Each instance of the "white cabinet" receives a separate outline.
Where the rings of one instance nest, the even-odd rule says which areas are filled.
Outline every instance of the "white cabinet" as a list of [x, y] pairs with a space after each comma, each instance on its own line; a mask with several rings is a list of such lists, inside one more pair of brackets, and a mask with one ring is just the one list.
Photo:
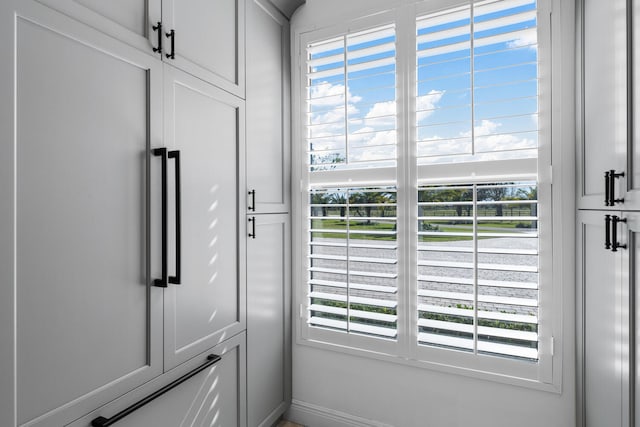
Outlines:
[[289, 65], [289, 22], [268, 0], [248, 0], [247, 5], [247, 70], [246, 74], [247, 142], [246, 158], [247, 234], [247, 389], [248, 427], [269, 427], [287, 410], [291, 400], [291, 384], [290, 239], [289, 234], [290, 182]]
[[[222, 353], [233, 347], [239, 349], [214, 369], [222, 383], [233, 380], [234, 387], [223, 387], [205, 403], [214, 409], [224, 404], [216, 425], [243, 427], [246, 423], [244, 342], [245, 316], [245, 198], [238, 189], [244, 188], [244, 101], [168, 65], [156, 58], [32, 0], [12, 0], [0, 3], [0, 17], [5, 39], [1, 52], [8, 59], [0, 65], [1, 180], [0, 247], [0, 426], [61, 427], [134, 390], [156, 391], [149, 384], [163, 385], [176, 371], [185, 372], [204, 351], [218, 344]], [[152, 286], [165, 270], [176, 274], [177, 247], [181, 247], [181, 281], [164, 288]], [[180, 153], [180, 171], [175, 170], [175, 156], [167, 161], [166, 180], [162, 176], [161, 159], [155, 155], [158, 148]], [[180, 407], [186, 406], [190, 395], [176, 392]], [[189, 391], [210, 383], [183, 384]], [[181, 207], [178, 227], [177, 206]]]
[[[602, 1], [598, 0], [581, 0], [581, 30], [579, 35], [581, 80], [579, 104], [581, 112], [578, 129], [578, 142], [579, 162], [578, 178], [579, 187], [578, 208], [585, 209], [640, 210], [640, 135], [632, 129], [640, 123], [637, 107], [634, 119], [630, 106], [637, 103], [639, 67], [633, 67], [627, 49], [632, 37], [638, 37], [639, 31], [628, 25], [628, 19], [640, 9], [636, 2], [621, 0]], [[634, 49], [640, 53], [640, 46], [634, 44]], [[607, 179], [612, 181], [610, 186], [604, 185]], [[627, 10], [627, 5], [631, 5], [636, 10]], [[604, 178], [612, 172], [614, 178]], [[614, 189], [607, 195], [607, 187]], [[635, 94], [630, 90], [635, 87]]]
[[289, 23], [269, 2], [258, 0], [248, 0], [247, 5], [247, 124], [247, 206], [249, 213], [281, 213], [289, 211], [290, 176], [289, 161], [290, 157], [289, 90], [290, 85], [289, 46]]
[[[636, 352], [632, 345], [630, 334], [637, 322], [630, 316], [636, 304], [634, 295], [637, 281], [636, 265], [640, 265], [640, 222], [640, 215], [620, 212], [582, 211], [578, 217], [578, 253], [580, 262], [578, 272], [577, 300], [578, 324], [578, 363], [579, 427], [630, 426], [630, 409], [635, 407], [630, 401], [632, 386], [630, 375], [635, 374], [634, 361]], [[611, 244], [606, 250], [605, 245], [607, 233], [611, 243], [617, 242], [627, 247], [612, 251]], [[627, 222], [618, 224], [617, 231], [614, 236], [611, 218], [615, 216]]]
[[150, 427], [196, 426], [221, 427], [246, 426], [245, 403], [245, 372], [246, 354], [244, 332], [211, 349], [210, 349], [163, 376], [137, 389], [72, 423], [67, 427], [90, 427], [92, 421], [99, 417], [110, 419], [128, 408], [133, 402], [137, 402], [155, 392], [182, 378], [206, 364], [208, 355], [220, 356], [221, 359], [120, 420], [115, 424], [119, 427]]
[[[1, 270], [0, 295], [7, 322], [3, 322], [0, 347], [15, 351], [15, 364], [12, 356], [0, 358], [0, 371], [15, 373], [16, 388], [3, 377], [0, 386], [9, 401], [17, 400], [17, 424], [54, 426], [73, 419], [162, 373], [162, 291], [146, 286], [155, 271], [152, 261], [157, 240], [151, 230], [154, 224], [150, 214], [154, 208], [145, 195], [155, 175], [150, 168], [149, 147], [160, 142], [162, 64], [156, 59], [32, 2], [8, 1], [0, 5], [1, 24], [16, 30], [6, 37], [1, 51], [7, 59], [0, 72], [3, 97], [2, 102], [2, 169], [9, 171], [0, 184], [1, 203], [13, 212], [4, 211], [0, 218], [1, 234], [15, 236], [3, 242], [2, 259], [15, 267]], [[0, 410], [0, 426], [14, 425], [12, 408]]]
[[192, 0], [188, 1], [172, 0], [118, 0], [114, 1], [86, 0], [36, 0], [49, 6], [159, 58], [168, 63], [216, 85], [238, 96], [244, 97], [244, 20], [244, 0]]
[[[167, 286], [164, 299], [165, 369], [170, 369], [245, 329], [245, 297], [244, 274], [240, 273], [244, 264], [245, 227], [239, 220], [246, 199], [239, 196], [237, 189], [244, 187], [242, 161], [244, 150], [244, 101], [172, 67], [166, 67], [164, 101], [165, 109], [165, 143], [169, 151], [177, 150], [180, 154], [181, 232], [181, 284]], [[170, 205], [175, 206], [176, 200], [170, 197], [175, 194], [174, 165], [170, 161], [168, 166]], [[170, 236], [169, 247], [175, 251], [175, 230]], [[175, 215], [170, 215], [169, 224], [176, 224]], [[169, 260], [175, 259], [175, 252], [169, 251]], [[175, 270], [170, 261], [169, 271]]]
[[249, 232], [252, 236], [247, 243], [247, 346], [249, 350], [247, 357], [247, 375], [248, 425], [252, 427], [270, 427], [287, 408], [291, 400], [291, 356], [290, 233], [289, 216], [284, 214], [249, 216]]
[[640, 71], [638, 56], [640, 52], [638, 22], [640, 10], [639, 2], [580, 0], [579, 5], [579, 64], [581, 89], [578, 104], [581, 112], [578, 129], [578, 223], [577, 343], [578, 361], [578, 423], [579, 427], [622, 426], [627, 427], [640, 425], [637, 343], [639, 327], [637, 289], [640, 260], [640, 214], [632, 211], [640, 209], [640, 157], [638, 91]]

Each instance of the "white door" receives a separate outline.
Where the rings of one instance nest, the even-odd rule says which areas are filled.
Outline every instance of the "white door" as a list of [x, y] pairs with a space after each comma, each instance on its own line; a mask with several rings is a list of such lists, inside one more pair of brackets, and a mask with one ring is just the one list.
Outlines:
[[[153, 53], [153, 48], [158, 46], [158, 31], [153, 29], [161, 19], [161, 0], [35, 0], [70, 16], [128, 44], [149, 53]], [[164, 43], [166, 36], [161, 34]], [[158, 59], [161, 53], [157, 52]]]
[[290, 240], [288, 215], [276, 214], [248, 216], [247, 267], [247, 367], [248, 425], [254, 427], [270, 427], [286, 409], [291, 401], [291, 365], [290, 354], [291, 350], [290, 303]]
[[170, 151], [179, 151], [180, 173], [181, 239], [175, 239], [175, 213], [174, 162], [169, 161], [170, 203], [169, 274], [175, 273], [175, 248], [181, 246], [181, 284], [169, 284], [165, 291], [165, 370], [170, 369], [222, 341], [245, 329], [245, 297], [244, 274], [240, 271], [244, 254], [244, 220], [245, 198], [239, 195], [238, 188], [244, 188], [242, 160], [244, 153], [244, 101], [183, 72], [165, 65], [165, 142]]
[[137, 410], [117, 421], [116, 427], [179, 427], [196, 426], [219, 427], [246, 427], [245, 384], [246, 349], [244, 333], [239, 335], [199, 355], [157, 379], [78, 420], [67, 427], [89, 427], [94, 419], [102, 417], [110, 419], [129, 407], [175, 381], [207, 364], [209, 355], [220, 356], [219, 360]]
[[[150, 197], [156, 178], [149, 147], [163, 144], [159, 131], [161, 112], [160, 94], [162, 62], [37, 3], [24, 1], [7, 1], [0, 4], [1, 25], [15, 29], [3, 42], [4, 65], [0, 72], [0, 83], [2, 96], [2, 169], [9, 169], [0, 182], [1, 203], [16, 212], [14, 217], [3, 212], [0, 221], [3, 237], [11, 230], [13, 247], [3, 249], [1, 258], [11, 260], [16, 269], [4, 271], [0, 286], [3, 315], [7, 316], [0, 328], [15, 328], [15, 341], [6, 339], [8, 333], [0, 333], [2, 349], [15, 349], [17, 425], [60, 426], [146, 382], [162, 372], [162, 291], [149, 286], [156, 271], [155, 248], [159, 241], [152, 214], [155, 200]], [[1, 358], [0, 371], [13, 372], [12, 358]], [[5, 412], [0, 415], [0, 425], [13, 426], [12, 418], [3, 419]], [[5, 394], [14, 386], [1, 382], [0, 387]]]
[[623, 273], [623, 257], [627, 256], [628, 249], [618, 248], [616, 252], [605, 248], [608, 227], [609, 239], [612, 245], [616, 242], [628, 245], [627, 226], [623, 223], [618, 223], [617, 232], [614, 236], [612, 221], [607, 221], [605, 216], [621, 218], [621, 212], [583, 211], [578, 214], [578, 251], [580, 263], [578, 270], [578, 341], [579, 367], [578, 371], [579, 409], [579, 423], [581, 427], [628, 426], [628, 384], [629, 362], [628, 358], [629, 300], [628, 278]]
[[[582, 25], [580, 41], [582, 45], [582, 72], [581, 98], [582, 104], [580, 133], [579, 190], [579, 208], [600, 209], [630, 209], [640, 207], [640, 201], [636, 190], [640, 185], [640, 157], [639, 148], [628, 149], [627, 108], [628, 104], [627, 83], [628, 70], [627, 49], [627, 21], [626, 0], [582, 0]], [[614, 171], [613, 183], [614, 193], [608, 199], [625, 201], [615, 203], [615, 207], [605, 206], [606, 193], [605, 174]]]
[[[170, 34], [174, 31], [173, 40], [167, 37], [164, 57], [170, 64], [232, 93], [244, 98], [245, 66], [245, 43], [244, 39], [245, 23], [245, 0], [162, 0], [162, 8], [164, 31]], [[173, 53], [173, 58], [166, 58]], [[172, 41], [175, 51], [171, 48]]]
[[290, 146], [289, 125], [289, 32], [288, 21], [272, 6], [265, 0], [249, 0], [247, 4], [247, 68], [246, 73], [247, 115], [247, 177], [248, 213], [263, 213], [288, 212], [290, 184], [289, 167]]

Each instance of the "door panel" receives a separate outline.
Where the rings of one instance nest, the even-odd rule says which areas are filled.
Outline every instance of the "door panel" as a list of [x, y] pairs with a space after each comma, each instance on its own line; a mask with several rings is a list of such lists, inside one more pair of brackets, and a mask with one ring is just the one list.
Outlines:
[[[604, 2], [597, 0], [583, 0], [582, 58], [583, 62], [582, 103], [582, 140], [580, 145], [582, 160], [579, 174], [581, 186], [580, 191], [579, 208], [606, 209], [604, 205], [604, 171], [613, 170], [626, 173], [625, 177], [616, 180], [616, 197], [621, 198], [626, 190], [628, 174], [626, 157], [627, 151], [627, 87], [626, 28], [626, 0], [613, 0]], [[617, 209], [629, 209], [628, 200], [623, 204], [618, 204]]]
[[146, 52], [152, 54], [152, 47], [157, 46], [157, 35], [151, 27], [161, 20], [161, 0], [112, 0], [108, 1], [98, 0], [36, 0], [50, 7], [66, 14], [109, 35]]
[[[171, 150], [180, 150], [182, 213], [182, 284], [170, 285], [165, 292], [165, 369], [169, 369], [244, 329], [244, 276], [240, 276], [239, 210], [244, 198], [238, 198], [240, 157], [243, 140], [243, 101], [180, 71], [165, 66], [165, 126], [167, 147]], [[172, 214], [168, 224], [174, 224]], [[171, 186], [168, 194], [175, 194]], [[174, 176], [170, 166], [169, 176]], [[171, 251], [169, 259], [175, 259]]]
[[257, 213], [289, 212], [289, 135], [288, 128], [289, 80], [288, 21], [272, 6], [252, 0], [247, 3], [247, 121], [252, 125], [247, 128], [247, 183], [249, 191], [255, 191], [255, 195], [249, 198], [250, 207]]
[[605, 232], [604, 212], [583, 212], [579, 213], [578, 245], [581, 263], [578, 272], [578, 332], [580, 357], [578, 370], [579, 390], [581, 394], [579, 416], [582, 426], [589, 427], [610, 426], [623, 426], [623, 373], [627, 370], [623, 365], [623, 354], [629, 350], [623, 343], [623, 313], [622, 260], [623, 249], [613, 252], [604, 248]]
[[18, 424], [37, 419], [37, 425], [60, 425], [57, 420], [69, 420], [87, 411], [87, 407], [105, 402], [161, 373], [160, 347], [161, 291], [149, 288], [152, 240], [149, 218], [149, 146], [152, 139], [148, 123], [157, 125], [159, 100], [152, 91], [159, 88], [161, 62], [46, 9], [32, 4], [19, 11], [16, 26], [16, 204], [16, 250], [17, 372]]
[[[162, 5], [164, 31], [175, 30], [175, 59], [167, 59], [167, 62], [176, 67], [224, 89], [236, 95], [244, 98], [244, 31], [245, 11], [244, 0], [218, 0], [214, 2], [207, 0], [163, 0]], [[171, 49], [167, 46], [167, 52]]]
[[245, 402], [245, 371], [246, 355], [244, 334], [240, 334], [196, 357], [159, 378], [126, 395], [73, 423], [67, 427], [89, 427], [92, 420], [100, 416], [109, 418], [201, 365], [205, 361], [208, 354], [215, 354], [223, 357], [220, 361], [177, 386], [116, 423], [117, 427], [148, 427], [152, 426], [167, 427], [205, 426], [212, 427], [246, 427]]
[[[249, 426], [270, 427], [289, 405], [291, 399], [290, 322], [290, 287], [289, 272], [290, 244], [288, 215], [258, 215], [250, 218], [255, 224], [255, 238], [249, 238], [247, 245], [247, 333], [248, 419]], [[253, 223], [248, 228], [253, 235]]]

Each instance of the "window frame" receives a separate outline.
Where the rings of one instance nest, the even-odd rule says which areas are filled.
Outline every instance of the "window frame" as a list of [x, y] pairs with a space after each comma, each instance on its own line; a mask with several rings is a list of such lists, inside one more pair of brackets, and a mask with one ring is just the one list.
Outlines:
[[[417, 203], [418, 167], [414, 161], [416, 154], [415, 144], [405, 142], [415, 140], [416, 69], [411, 58], [415, 58], [416, 19], [426, 14], [469, 4], [468, 0], [432, 0], [403, 5], [362, 18], [353, 19], [329, 26], [306, 30], [296, 29], [292, 34], [292, 70], [293, 136], [292, 159], [292, 182], [299, 183], [299, 190], [294, 191], [292, 204], [294, 303], [299, 310], [294, 326], [297, 343], [314, 347], [404, 364], [549, 391], [559, 392], [561, 387], [562, 337], [562, 279], [565, 267], [558, 262], [553, 263], [554, 254], [564, 253], [566, 244], [557, 232], [555, 237], [550, 230], [560, 228], [566, 221], [564, 216], [552, 209], [563, 196], [572, 195], [569, 182], [554, 182], [552, 193], [552, 155], [568, 164], [569, 171], [573, 166], [573, 159], [563, 159], [567, 144], [551, 144], [556, 131], [551, 128], [552, 115], [561, 112], [551, 95], [552, 82], [551, 75], [563, 71], [552, 60], [551, 25], [551, 13], [554, 0], [537, 0], [538, 15], [539, 111], [539, 138], [537, 178], [539, 188], [540, 222], [548, 224], [544, 237], [540, 235], [539, 318], [540, 335], [538, 364], [500, 357], [480, 356], [462, 352], [419, 345], [417, 339], [417, 250], [417, 223], [412, 212]], [[398, 147], [397, 151], [398, 243], [398, 334], [395, 342], [365, 336], [309, 327], [306, 322], [307, 316], [306, 250], [308, 242], [306, 201], [308, 186], [308, 160], [304, 141], [305, 129], [306, 46], [311, 43], [390, 24], [396, 25], [396, 86]], [[426, 166], [437, 172], [434, 183], [457, 171], [457, 167]], [[469, 178], [463, 183], [472, 183], [475, 179]], [[493, 166], [486, 163], [480, 167]]]

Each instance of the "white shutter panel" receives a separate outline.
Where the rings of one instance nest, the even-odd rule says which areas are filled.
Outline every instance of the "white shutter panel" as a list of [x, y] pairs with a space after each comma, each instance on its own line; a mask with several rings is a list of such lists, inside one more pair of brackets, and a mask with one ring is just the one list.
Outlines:
[[[453, 349], [483, 355], [538, 361], [538, 208], [535, 158], [538, 153], [538, 86], [536, 26], [536, 2], [529, 0], [480, 1], [457, 9], [417, 18], [417, 97], [416, 102], [418, 186], [418, 263], [417, 267], [418, 345]], [[434, 167], [438, 162], [468, 166], [451, 168]], [[491, 168], [478, 167], [479, 162], [490, 162]], [[527, 174], [533, 181], [522, 181]]]
[[421, 17], [417, 21], [418, 92], [417, 101], [417, 147], [419, 164], [424, 164], [511, 159], [536, 158], [538, 143], [538, 86], [536, 2], [529, 0], [480, 1], [463, 8]]
[[307, 45], [307, 148], [309, 163], [308, 176], [307, 291], [307, 322], [310, 327], [383, 339], [397, 339], [397, 259], [396, 160], [397, 152], [395, 40], [395, 26], [385, 26]]

